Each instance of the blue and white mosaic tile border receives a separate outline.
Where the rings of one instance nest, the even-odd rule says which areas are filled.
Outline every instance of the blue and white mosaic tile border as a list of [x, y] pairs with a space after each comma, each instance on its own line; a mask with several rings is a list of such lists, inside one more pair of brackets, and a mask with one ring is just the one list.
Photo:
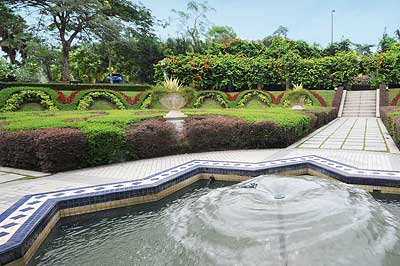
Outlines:
[[[34, 228], [49, 214], [49, 206], [53, 206], [65, 200], [77, 200], [89, 197], [106, 195], [121, 192], [127, 192], [144, 191], [142, 196], [153, 193], [152, 188], [159, 186], [200, 169], [202, 173], [216, 173], [229, 174], [231, 170], [244, 175], [250, 171], [256, 174], [266, 170], [280, 169], [294, 167], [308, 167], [317, 169], [329, 174], [333, 177], [350, 184], [357, 184], [379, 186], [400, 187], [400, 172], [396, 171], [381, 171], [360, 169], [317, 156], [305, 156], [300, 157], [255, 163], [200, 160], [194, 160], [147, 177], [138, 180], [87, 187], [30, 195], [24, 197], [5, 212], [0, 215], [0, 258], [5, 252], [22, 244], [28, 235], [33, 232]], [[88, 201], [79, 206], [89, 205], [92, 203]]]

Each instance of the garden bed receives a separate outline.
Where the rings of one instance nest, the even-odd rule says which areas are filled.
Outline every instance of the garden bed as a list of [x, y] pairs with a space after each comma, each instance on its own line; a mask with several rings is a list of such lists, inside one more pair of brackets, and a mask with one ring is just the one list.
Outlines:
[[[51, 88], [43, 87], [27, 86], [29, 87], [12, 87], [4, 89], [0, 91], [0, 112], [19, 111], [52, 110], [57, 110], [61, 111], [94, 109], [98, 110], [119, 109], [158, 109], [163, 108], [158, 99], [153, 94], [151, 90], [146, 92], [126, 91], [121, 91], [117, 89], [95, 88], [88, 88], [81, 90], [56, 90]], [[211, 108], [266, 108], [272, 106], [282, 106], [286, 101], [288, 91], [277, 91], [271, 92], [264, 90], [248, 90], [232, 93], [226, 93], [221, 91], [211, 90], [195, 91], [193, 96], [187, 103], [187, 107], [208, 109]], [[338, 91], [330, 90], [303, 90], [313, 106], [317, 106], [328, 107], [333, 106], [333, 100]]]
[[26, 112], [10, 112], [0, 114], [0, 165], [4, 166], [49, 172], [54, 172], [70, 170], [85, 167], [144, 158], [148, 158], [190, 152], [238, 149], [261, 149], [286, 147], [303, 137], [317, 128], [329, 122], [333, 117], [332, 109], [315, 108], [303, 111], [295, 111], [278, 107], [271, 107], [262, 111], [247, 109], [217, 109], [213, 110], [189, 109], [183, 111], [189, 115], [183, 134], [178, 134], [174, 127], [161, 118], [164, 112], [123, 110], [105, 111]]

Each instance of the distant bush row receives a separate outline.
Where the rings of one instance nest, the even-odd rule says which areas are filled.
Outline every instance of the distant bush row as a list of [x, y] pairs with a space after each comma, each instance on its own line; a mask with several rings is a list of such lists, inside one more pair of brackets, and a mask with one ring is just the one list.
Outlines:
[[[68, 97], [61, 91], [48, 88], [32, 87], [12, 87], [0, 91], [0, 111], [18, 111], [25, 103], [38, 103], [46, 110], [87, 110], [98, 100], [109, 102], [116, 109], [147, 109], [156, 106], [158, 100], [153, 97], [151, 91], [138, 93], [134, 96], [130, 96], [121, 91], [106, 89], [95, 89], [79, 90], [72, 92]], [[196, 92], [189, 97], [186, 108], [199, 108], [207, 101], [213, 101], [224, 108], [230, 108], [245, 107], [250, 101], [255, 100], [260, 102], [266, 106], [284, 104], [288, 99], [292, 93], [283, 92], [276, 94], [261, 90], [249, 90], [233, 93], [228, 93], [213, 90]], [[328, 99], [325, 99], [315, 91], [302, 90], [302, 92], [310, 101], [310, 105], [327, 107]], [[328, 93], [332, 96], [336, 93], [333, 91]]]
[[157, 157], [182, 153], [236, 149], [249, 149], [280, 148], [288, 146], [334, 118], [332, 111], [305, 111], [306, 116], [301, 116], [290, 124], [282, 125], [270, 121], [258, 122], [248, 122], [238, 118], [219, 116], [197, 116], [188, 118], [183, 136], [180, 136], [172, 125], [159, 118], [142, 121], [131, 125], [126, 130], [108, 125], [93, 125], [83, 131], [71, 128], [56, 129], [56, 128], [26, 131], [0, 131], [0, 165], [5, 166], [50, 172], [63, 171], [85, 167], [137, 159]]
[[268, 87], [290, 83], [298, 84], [302, 83], [305, 87], [319, 89], [332, 89], [339, 86], [349, 87], [358, 82], [355, 78], [360, 75], [369, 75], [372, 79], [367, 82], [375, 88], [382, 83], [400, 83], [400, 51], [394, 50], [389, 52], [360, 57], [359, 55], [353, 52], [343, 52], [336, 55], [316, 58], [302, 58], [297, 54], [289, 53], [276, 58], [269, 58], [262, 55], [248, 56], [232, 54], [192, 54], [167, 57], [160, 63], [155, 66], [155, 82], [163, 81], [164, 74], [178, 78], [186, 85], [191, 85], [200, 89], [213, 89], [233, 91], [263, 87]]
[[85, 90], [88, 89], [110, 89], [122, 91], [145, 91], [151, 88], [151, 85], [143, 84], [144, 85], [121, 84], [111, 84], [107, 83], [103, 84], [92, 84], [80, 83], [76, 84], [66, 83], [41, 83], [19, 82], [0, 82], [0, 90], [12, 87], [31, 87], [48, 88], [56, 90], [65, 91]]

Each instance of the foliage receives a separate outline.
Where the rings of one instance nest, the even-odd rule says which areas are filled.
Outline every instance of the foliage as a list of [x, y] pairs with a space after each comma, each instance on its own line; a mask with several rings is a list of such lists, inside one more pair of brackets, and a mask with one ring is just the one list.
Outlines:
[[10, 64], [5, 60], [1, 58], [0, 59], [0, 81], [15, 81], [16, 79], [14, 69], [16, 68], [11, 64]]
[[14, 12], [12, 8], [6, 3], [3, 0], [0, 4], [0, 48], [6, 55], [12, 64], [17, 64], [17, 58], [18, 52], [22, 59], [24, 59], [26, 55], [24, 50], [26, 46], [27, 41], [31, 39], [32, 37], [28, 31], [28, 27], [22, 17]]
[[[163, 113], [123, 111], [93, 112], [94, 111], [10, 113], [0, 113], [0, 163], [7, 166], [53, 172], [126, 160], [176, 154], [180, 152], [244, 148], [265, 148], [284, 147], [294, 142], [317, 127], [329, 122], [330, 118], [329, 111], [323, 110], [316, 110], [300, 112], [275, 107], [271, 107], [268, 112], [256, 112], [244, 109], [240, 110], [226, 110], [188, 111], [187, 113], [195, 117], [189, 118], [183, 139], [179, 138], [173, 126], [160, 119], [156, 119], [140, 122], [142, 120], [161, 116]], [[223, 115], [227, 117], [218, 116], [204, 117], [205, 114]]]
[[270, 106], [272, 102], [271, 96], [267, 93], [261, 91], [255, 90], [251, 90], [247, 91], [241, 92], [236, 101], [237, 102], [236, 107], [245, 107], [246, 105], [251, 99], [256, 98], [260, 101], [267, 106]]
[[4, 105], [1, 107], [0, 112], [10, 112], [18, 110], [25, 103], [33, 102], [37, 102], [41, 105], [46, 109], [50, 111], [55, 111], [59, 110], [54, 101], [50, 95], [42, 91], [38, 90], [22, 90], [13, 94], [6, 100]]
[[178, 135], [174, 126], [162, 119], [151, 119], [149, 120], [143, 121], [130, 126], [126, 134], [127, 144], [130, 155], [136, 159], [150, 158], [170, 155], [178, 153], [179, 149], [178, 139]]
[[187, 7], [186, 11], [178, 11], [174, 9], [172, 10], [178, 17], [179, 21], [179, 25], [182, 27], [181, 32], [183, 36], [186, 36], [191, 39], [193, 51], [198, 52], [202, 51], [202, 44], [201, 37], [205, 35], [207, 26], [209, 25], [209, 23], [207, 15], [210, 11], [214, 11], [214, 9], [210, 7], [206, 1], [190, 1], [187, 3]]
[[276, 118], [268, 119], [266, 117], [273, 117], [268, 115], [263, 119], [252, 117], [252, 113], [245, 109], [241, 112], [228, 112], [224, 110], [214, 110], [209, 112], [218, 115], [227, 115], [231, 117], [221, 116], [204, 116], [200, 113], [188, 120], [185, 133], [185, 137], [189, 151], [193, 152], [235, 149], [248, 149], [279, 148], [286, 147], [318, 127], [330, 121], [331, 117], [329, 112], [319, 111], [308, 111], [304, 114], [292, 112], [283, 112], [289, 115], [278, 122]]
[[380, 110], [382, 120], [388, 130], [389, 133], [392, 137], [397, 146], [400, 147], [400, 108], [397, 106], [390, 106], [388, 107], [381, 107]]
[[207, 41], [215, 42], [220, 43], [224, 43], [232, 40], [236, 38], [237, 36], [233, 29], [234, 28], [232, 28], [228, 26], [213, 26], [208, 30], [207, 35]]
[[[39, 83], [17, 82], [0, 82], [0, 89], [23, 86], [28, 87], [32, 87], [49, 88], [56, 89], [62, 91], [70, 91], [90, 89], [112, 89], [118, 91], [146, 91], [152, 87], [149, 85], [143, 84], [139, 85], [123, 84], [93, 84], [81, 83], [77, 84], [61, 83]], [[0, 69], [1, 67], [1, 59], [0, 61]]]
[[276, 84], [283, 84], [288, 80], [294, 83], [303, 83], [305, 87], [314, 88], [333, 88], [342, 85], [350, 85], [354, 83], [354, 78], [360, 71], [360, 66], [357, 54], [353, 53], [341, 53], [332, 57], [313, 58], [309, 59], [303, 59], [295, 53], [283, 55], [281, 59], [269, 59], [263, 56], [251, 57], [239, 56], [230, 54], [210, 55], [206, 55], [192, 54], [168, 57], [164, 60], [165, 65], [157, 64], [155, 78], [158, 82], [164, 79], [163, 73], [179, 78], [184, 85], [194, 84], [197, 88], [231, 90], [239, 91], [245, 89], [252, 89], [259, 85], [266, 87]]
[[308, 91], [302, 88], [297, 88], [299, 89], [294, 89], [289, 91], [285, 93], [284, 97], [282, 99], [282, 104], [284, 107], [288, 107], [296, 105], [307, 106], [311, 106], [316, 104], [313, 100], [312, 94]]
[[216, 91], [204, 91], [199, 93], [198, 93], [192, 104], [192, 107], [196, 108], [200, 108], [206, 99], [212, 99], [218, 102], [218, 104], [222, 106], [223, 108], [227, 108], [229, 107], [229, 103], [226, 94]]
[[103, 39], [109, 36], [115, 36], [120, 34], [117, 29], [121, 30], [126, 25], [132, 32], [148, 32], [153, 23], [150, 11], [127, 0], [110, 0], [106, 2], [98, 0], [88, 0], [84, 1], [74, 0], [66, 1], [50, 0], [46, 1], [38, 0], [10, 0], [11, 3], [27, 8], [31, 12], [35, 9], [39, 11], [42, 16], [39, 25], [48, 32], [55, 32], [59, 36], [63, 54], [63, 70], [62, 72], [63, 80], [70, 80], [70, 76], [69, 55], [72, 43], [79, 37], [83, 37], [83, 34]]
[[126, 108], [123, 102], [114, 94], [109, 92], [103, 91], [95, 91], [87, 93], [84, 97], [82, 97], [79, 101], [79, 102], [77, 106], [77, 110], [88, 110], [90, 106], [94, 103], [95, 99], [105, 99], [116, 105], [118, 109], [122, 110], [126, 109]]

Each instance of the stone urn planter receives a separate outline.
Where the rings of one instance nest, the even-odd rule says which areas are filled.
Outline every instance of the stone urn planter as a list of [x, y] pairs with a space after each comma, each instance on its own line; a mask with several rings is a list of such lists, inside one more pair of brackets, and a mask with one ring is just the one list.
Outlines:
[[184, 120], [187, 116], [182, 112], [179, 110], [182, 108], [186, 105], [186, 99], [178, 93], [177, 93], [171, 92], [173, 93], [168, 93], [160, 98], [160, 102], [163, 106], [169, 110], [169, 111], [164, 117], [167, 121], [175, 125], [175, 126], [179, 133], [183, 131]]

